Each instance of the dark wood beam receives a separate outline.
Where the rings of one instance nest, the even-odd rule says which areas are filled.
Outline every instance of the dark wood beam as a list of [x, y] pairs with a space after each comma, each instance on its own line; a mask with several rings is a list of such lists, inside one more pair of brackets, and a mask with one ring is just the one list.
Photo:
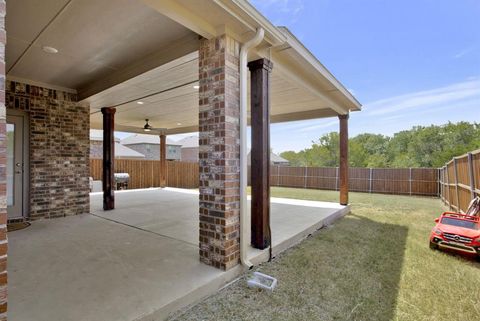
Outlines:
[[349, 200], [349, 182], [348, 173], [349, 169], [348, 158], [348, 124], [349, 114], [344, 115], [339, 115], [340, 127], [340, 161], [339, 170], [340, 192], [340, 205], [347, 205]]
[[103, 206], [104, 210], [111, 210], [115, 208], [114, 187], [115, 182], [114, 177], [114, 143], [115, 145], [114, 136], [114, 115], [117, 109], [109, 107], [106, 107], [101, 109], [103, 116], [103, 171], [102, 175], [103, 197]]
[[162, 187], [166, 187], [166, 160], [166, 136], [167, 135], [164, 134], [160, 135], [160, 186]]
[[270, 246], [271, 239], [270, 230], [270, 91], [270, 73], [273, 65], [268, 59], [260, 59], [247, 63], [251, 73], [251, 137], [252, 141], [251, 156], [251, 181], [252, 189], [251, 212], [251, 238], [252, 246], [259, 249], [264, 249]]

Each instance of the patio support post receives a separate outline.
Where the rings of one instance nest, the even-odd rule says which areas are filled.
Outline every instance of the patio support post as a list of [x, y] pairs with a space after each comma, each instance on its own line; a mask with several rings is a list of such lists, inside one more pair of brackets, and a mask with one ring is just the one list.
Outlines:
[[348, 125], [349, 113], [344, 115], [339, 115], [340, 127], [340, 164], [339, 168], [340, 184], [340, 205], [347, 205], [348, 203], [349, 184], [348, 175], [349, 168], [348, 159]]
[[103, 115], [103, 171], [102, 176], [103, 198], [103, 210], [111, 210], [115, 208], [114, 189], [114, 146], [115, 142], [114, 139], [114, 115], [117, 109], [110, 107], [105, 107], [100, 109]]
[[160, 187], [166, 187], [166, 135], [161, 133], [160, 138]]
[[225, 34], [211, 39], [201, 39], [199, 51], [199, 247], [200, 261], [226, 271], [240, 263], [240, 135], [239, 118], [240, 114], [239, 71], [240, 43], [230, 36]]
[[248, 67], [251, 73], [251, 126], [252, 132], [251, 137], [252, 141], [251, 154], [251, 183], [252, 189], [251, 212], [251, 242], [253, 247], [260, 249], [264, 249], [270, 246], [270, 183], [270, 95], [269, 91], [270, 87], [270, 74], [273, 64], [267, 59], [263, 58], [248, 63]]

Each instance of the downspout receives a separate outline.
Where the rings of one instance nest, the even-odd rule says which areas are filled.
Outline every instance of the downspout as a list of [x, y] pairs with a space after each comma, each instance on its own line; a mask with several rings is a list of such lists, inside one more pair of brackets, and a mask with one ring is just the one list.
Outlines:
[[240, 52], [240, 128], [240, 259], [242, 264], [249, 268], [250, 268], [254, 265], [248, 260], [247, 251], [250, 241], [250, 229], [251, 227], [250, 216], [248, 212], [247, 199], [247, 152], [247, 54], [250, 49], [260, 44], [264, 37], [264, 28], [258, 28], [254, 37], [242, 45]]

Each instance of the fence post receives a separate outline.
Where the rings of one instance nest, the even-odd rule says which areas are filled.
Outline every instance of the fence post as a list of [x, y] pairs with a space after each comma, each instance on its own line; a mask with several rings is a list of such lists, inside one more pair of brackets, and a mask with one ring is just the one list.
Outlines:
[[336, 167], [335, 182], [335, 190], [338, 190], [339, 178], [339, 167]]
[[373, 168], [369, 168], [369, 193], [372, 193], [373, 179]]
[[459, 197], [458, 182], [457, 165], [457, 159], [455, 158], [454, 157], [453, 162], [454, 168], [455, 184], [456, 200], [457, 212], [461, 212], [460, 205]]
[[468, 153], [467, 155], [468, 159], [468, 165], [469, 177], [471, 193], [471, 199], [473, 199], [476, 197], [475, 188], [474, 172], [473, 161], [473, 155], [472, 153]]
[[439, 181], [438, 188], [439, 196], [443, 201], [443, 173], [442, 168], [438, 168], [438, 183]]
[[277, 186], [280, 186], [280, 166], [277, 166]]
[[446, 183], [447, 191], [446, 196], [449, 206], [450, 211], [452, 208], [452, 204], [450, 196], [450, 180], [448, 166], [448, 162], [445, 167], [446, 179]]
[[410, 166], [409, 171], [409, 195], [412, 195], [412, 169]]
[[304, 169], [304, 187], [306, 190], [307, 186], [307, 173], [308, 167], [305, 166]]

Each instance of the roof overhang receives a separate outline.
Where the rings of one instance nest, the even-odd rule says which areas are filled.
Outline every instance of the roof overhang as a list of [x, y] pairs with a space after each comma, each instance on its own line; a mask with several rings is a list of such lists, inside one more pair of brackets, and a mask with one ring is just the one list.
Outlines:
[[[116, 130], [141, 133], [146, 117], [156, 128], [168, 128], [164, 133], [173, 134], [198, 131], [198, 94], [191, 88], [198, 83], [198, 55], [199, 37], [212, 38], [226, 33], [242, 43], [251, 37], [257, 28], [264, 28], [265, 40], [249, 54], [249, 61], [267, 56], [273, 61], [271, 122], [279, 122], [329, 117], [360, 110], [361, 105], [323, 65], [314, 57], [288, 29], [274, 26], [246, 0], [142, 0], [138, 1], [120, 0], [115, 3], [109, 0], [86, 1], [46, 0], [39, 8], [34, 2], [7, 2], [7, 78], [20, 80], [53, 88], [65, 88], [78, 93], [80, 98], [91, 106], [91, 128], [101, 128], [101, 107], [116, 107]], [[43, 44], [55, 45], [61, 50], [58, 56], [45, 55], [41, 49]], [[32, 21], [32, 24], [22, 24], [18, 21]], [[136, 104], [141, 100], [145, 105]]]

